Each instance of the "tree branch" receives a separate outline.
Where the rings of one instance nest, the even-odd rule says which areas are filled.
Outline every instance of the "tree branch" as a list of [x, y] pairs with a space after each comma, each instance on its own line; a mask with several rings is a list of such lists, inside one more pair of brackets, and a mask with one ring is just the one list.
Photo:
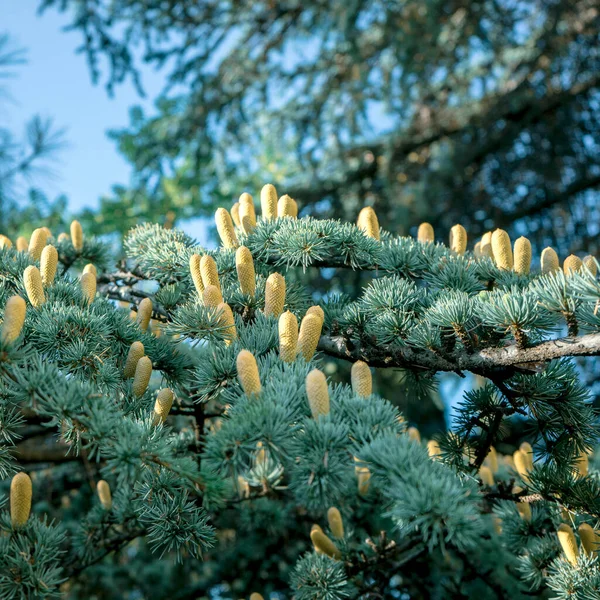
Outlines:
[[350, 361], [363, 360], [373, 367], [388, 368], [408, 367], [438, 372], [454, 372], [469, 371], [496, 380], [506, 379], [518, 372], [530, 372], [536, 369], [526, 364], [545, 362], [564, 357], [589, 356], [600, 356], [600, 332], [573, 337], [565, 337], [541, 342], [521, 350], [515, 345], [498, 348], [484, 348], [476, 352], [456, 351], [444, 356], [437, 354], [430, 350], [405, 347], [390, 352], [385, 348], [374, 346], [359, 346], [341, 336], [322, 336], [317, 349], [331, 356]]

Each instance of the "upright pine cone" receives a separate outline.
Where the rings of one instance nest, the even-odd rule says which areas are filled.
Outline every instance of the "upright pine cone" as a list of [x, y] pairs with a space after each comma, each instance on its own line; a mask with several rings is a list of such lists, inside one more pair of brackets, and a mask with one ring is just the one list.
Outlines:
[[205, 289], [203, 293], [203, 302], [204, 306], [209, 307], [216, 307], [223, 302], [223, 298], [220, 290], [217, 286], [213, 285], [208, 285]]
[[225, 344], [228, 345], [237, 337], [237, 335], [233, 313], [230, 307], [227, 303], [221, 302], [217, 307], [217, 311], [220, 313], [219, 322], [225, 337]]
[[241, 293], [254, 297], [256, 286], [254, 262], [250, 250], [244, 246], [240, 246], [236, 252], [236, 267]]
[[434, 231], [432, 225], [426, 222], [419, 224], [417, 236], [418, 241], [424, 243], [429, 243], [429, 242], [433, 243], [435, 239]]
[[97, 286], [96, 277], [92, 272], [88, 272], [82, 274], [80, 281], [82, 292], [89, 305], [95, 300]]
[[64, 232], [61, 232], [58, 237], [57, 240], [59, 243], [65, 242], [70, 240], [70, 235]]
[[310, 532], [311, 540], [316, 550], [333, 558], [339, 560], [341, 557], [341, 553], [337, 547], [329, 537], [320, 530], [315, 529]]
[[283, 311], [285, 303], [285, 298], [286, 286], [284, 277], [278, 273], [272, 273], [267, 280], [265, 290], [265, 301], [264, 314], [268, 316], [272, 315], [276, 317], [279, 317]]
[[305, 360], [308, 361], [313, 357], [318, 345], [321, 334], [323, 322], [321, 318], [317, 314], [313, 313], [309, 314], [307, 313], [301, 322], [298, 343], [298, 352], [302, 354]]
[[278, 325], [279, 333], [279, 351], [280, 359], [285, 362], [293, 362], [295, 359], [297, 354], [298, 334], [298, 321], [294, 314], [289, 311], [287, 311], [280, 316]]
[[344, 529], [343, 520], [340, 511], [334, 507], [330, 507], [327, 512], [328, 523], [331, 531], [335, 538], [342, 539], [344, 538]]
[[149, 357], [143, 356], [138, 360], [135, 371], [132, 389], [134, 395], [138, 398], [144, 395], [147, 389], [152, 373], [152, 363]]
[[137, 323], [143, 331], [146, 331], [150, 322], [151, 316], [152, 316], [153, 306], [152, 302], [150, 298], [144, 298], [138, 306], [137, 317], [136, 321]]
[[30, 303], [36, 308], [44, 304], [46, 300], [44, 292], [41, 274], [37, 267], [30, 265], [25, 270], [23, 275], [24, 285]]
[[205, 288], [202, 278], [200, 266], [201, 261], [201, 257], [197, 254], [193, 254], [190, 258], [189, 263], [190, 269], [190, 273], [197, 293], [200, 299], [201, 298]]
[[360, 397], [369, 397], [372, 393], [372, 377], [370, 369], [367, 363], [359, 360], [352, 365], [351, 372], [351, 380], [352, 388], [355, 394]]
[[328, 415], [330, 411], [330, 404], [327, 383], [325, 375], [319, 369], [313, 369], [306, 377], [306, 391], [310, 408], [312, 415], [315, 420], [321, 415]]
[[99, 480], [97, 484], [97, 492], [100, 502], [105, 511], [110, 511], [112, 507], [112, 497], [110, 487], [108, 483], [104, 480]]
[[419, 431], [417, 427], [412, 426], [407, 428], [406, 432], [409, 438], [413, 441], [420, 444], [421, 442], [421, 436]]
[[530, 241], [525, 237], [521, 236], [515, 241], [514, 248], [514, 270], [517, 274], [522, 275], [529, 274], [532, 256], [532, 250]]
[[529, 458], [526, 452], [521, 449], [518, 449], [513, 453], [513, 457], [515, 468], [523, 481], [528, 482], [529, 480], [529, 473], [532, 468], [532, 463]]
[[250, 234], [256, 226], [256, 217], [253, 198], [249, 193], [244, 193], [240, 196], [239, 203], [240, 206], [239, 211], [239, 215], [242, 229], [246, 234]]
[[599, 550], [600, 537], [597, 531], [592, 528], [588, 523], [582, 523], [578, 529], [581, 545], [586, 555], [591, 556]]
[[12, 241], [7, 236], [3, 235], [0, 234], [0, 248], [12, 248]]
[[261, 390], [261, 386], [257, 363], [253, 354], [247, 350], [241, 350], [238, 355], [236, 362], [238, 379], [245, 393], [249, 397], [260, 394]]
[[290, 196], [286, 194], [281, 197], [278, 201], [277, 208], [277, 216], [281, 218], [285, 217], [294, 218], [296, 217], [298, 211], [296, 202]]
[[47, 242], [48, 236], [47, 232], [42, 228], [38, 228], [33, 231], [29, 244], [29, 248], [28, 249], [30, 254], [35, 261], [39, 261], [40, 259], [43, 248], [45, 247]]
[[174, 399], [174, 395], [172, 390], [168, 388], [164, 388], [159, 391], [154, 407], [153, 414], [153, 424], [156, 425], [160, 423], [164, 423], [171, 409]]
[[481, 243], [481, 255], [489, 258], [493, 259], [493, 254], [491, 242], [492, 240], [492, 232], [487, 232], [482, 236]]
[[1, 333], [2, 344], [10, 344], [17, 340], [21, 333], [26, 314], [26, 301], [21, 297], [16, 295], [10, 297], [7, 301], [4, 310], [4, 318]]
[[583, 264], [590, 272], [594, 277], [597, 275], [597, 264], [594, 256], [590, 255], [587, 255], [583, 260]]
[[507, 232], [497, 228], [492, 235], [492, 247], [494, 259], [497, 267], [503, 270], [513, 270], [513, 256], [510, 238]]
[[250, 595], [250, 600], [264, 600], [264, 597], [260, 594], [255, 592]]
[[215, 285], [220, 291], [220, 286], [217, 267], [215, 260], [209, 255], [202, 255], [200, 262], [200, 269], [202, 281], [205, 288], [211, 285]]
[[456, 224], [451, 228], [450, 233], [449, 240], [450, 248], [454, 253], [458, 255], [462, 255], [465, 253], [467, 246], [467, 233], [465, 229], [462, 225]]
[[241, 227], [240, 212], [240, 204], [239, 202], [235, 202], [232, 206], [230, 212], [233, 221], [235, 226], [240, 227]]
[[24, 236], [19, 236], [16, 241], [16, 247], [17, 251], [22, 252], [24, 252], [28, 251], [29, 242], [28, 241]]
[[581, 270], [583, 266], [583, 263], [581, 259], [575, 255], [571, 255], [566, 258], [563, 264], [563, 270], [565, 275], [569, 275], [577, 272]]
[[10, 494], [10, 503], [11, 523], [14, 528], [19, 528], [25, 525], [30, 515], [32, 498], [32, 483], [30, 478], [25, 472], [19, 472], [11, 479]]
[[261, 210], [263, 219], [270, 220], [276, 218], [278, 215], [278, 202], [276, 188], [271, 184], [265, 184], [261, 190]]
[[360, 212], [357, 221], [357, 227], [364, 232], [365, 236], [380, 240], [380, 229], [377, 216], [373, 208], [368, 206], [363, 208]]
[[83, 249], [83, 243], [84, 239], [83, 232], [81, 225], [78, 220], [73, 220], [70, 226], [70, 232], [72, 244], [75, 249], [79, 252]]
[[569, 525], [562, 523], [557, 529], [558, 538], [566, 558], [573, 565], [577, 565], [578, 555], [578, 549], [576, 539], [573, 530]]
[[134, 377], [138, 361], [145, 355], [145, 349], [143, 343], [139, 341], [134, 341], [130, 347], [126, 360], [123, 372], [123, 375], [126, 379]]
[[235, 248], [238, 244], [237, 236], [236, 236], [232, 219], [229, 213], [226, 209], [221, 207], [216, 210], [215, 219], [218, 233], [225, 248]]
[[560, 270], [559, 258], [555, 250], [551, 247], [547, 247], [542, 251], [541, 258], [541, 270], [543, 274], [553, 273]]

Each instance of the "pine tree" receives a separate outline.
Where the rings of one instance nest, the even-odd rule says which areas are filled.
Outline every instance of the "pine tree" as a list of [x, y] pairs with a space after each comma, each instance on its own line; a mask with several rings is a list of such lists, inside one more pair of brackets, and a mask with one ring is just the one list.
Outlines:
[[[0, 475], [2, 479], [0, 530], [0, 598], [118, 598], [196, 598], [202, 596], [268, 598], [271, 593], [299, 600], [339, 600], [350, 598], [600, 598], [597, 521], [600, 517], [600, 464], [594, 453], [599, 427], [574, 359], [600, 355], [600, 284], [589, 260], [576, 268], [543, 269], [531, 264], [530, 244], [520, 238], [513, 263], [511, 239], [499, 229], [474, 244], [463, 227], [455, 227], [447, 245], [432, 239], [430, 227], [420, 239], [398, 236], [378, 226], [372, 210], [357, 216], [357, 224], [307, 217], [299, 218], [289, 196], [275, 208], [273, 186], [262, 191], [264, 218], [247, 193], [238, 204], [239, 220], [222, 207], [215, 215], [223, 247], [207, 250], [179, 230], [144, 224], [131, 230], [124, 239], [124, 258], [73, 223], [69, 235], [46, 236], [34, 252], [11, 243], [0, 248], [2, 326], [0, 338]], [[479, 382], [461, 401], [449, 431], [427, 437], [390, 402], [374, 393], [372, 370], [403, 368], [410, 385], [427, 395], [440, 373], [475, 374]], [[371, 278], [357, 298], [323, 293], [318, 305], [302, 286], [302, 272], [321, 268], [362, 271]], [[327, 377], [336, 360], [354, 364], [347, 382], [335, 384]], [[516, 422], [527, 435], [519, 440], [507, 437]], [[205, 295], [212, 289], [220, 302]]]

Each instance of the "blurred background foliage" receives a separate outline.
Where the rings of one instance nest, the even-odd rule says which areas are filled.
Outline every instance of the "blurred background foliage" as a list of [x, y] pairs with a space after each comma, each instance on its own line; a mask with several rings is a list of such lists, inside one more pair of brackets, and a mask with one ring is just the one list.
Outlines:
[[[131, 181], [115, 183], [110, 194], [99, 199], [98, 207], [78, 215], [91, 234], [123, 233], [143, 220], [172, 226], [200, 216], [210, 217], [218, 205], [231, 205], [243, 190], [255, 194], [266, 181], [298, 200], [301, 214], [354, 220], [363, 205], [373, 205], [385, 230], [412, 235], [421, 221], [430, 221], [443, 241], [453, 223], [463, 223], [472, 241], [488, 229], [502, 226], [513, 236], [528, 235], [537, 254], [546, 244], [555, 247], [562, 258], [573, 251], [598, 255], [600, 220], [599, 102], [600, 64], [600, 13], [595, 0], [410, 0], [280, 1], [266, 0], [39, 0], [39, 12], [60, 10], [70, 18], [69, 30], [81, 33], [81, 50], [94, 80], [110, 93], [129, 80], [144, 94], [143, 66], [164, 72], [166, 84], [151, 112], [132, 106], [129, 126], [108, 133], [131, 166]], [[50, 123], [34, 118], [23, 141], [13, 132], [0, 130], [0, 222], [3, 230], [26, 232], [42, 220], [57, 227], [65, 217], [65, 198], [47, 199], [37, 184], [36, 171], [59, 153], [64, 138]], [[382, 371], [378, 375], [379, 393], [399, 404], [412, 421], [443, 428], [442, 402], [426, 382], [407, 381], [402, 373]], [[326, 271], [311, 276], [310, 284], [316, 293], [339, 289], [338, 272]], [[15, 68], [23, 57], [2, 38], [0, 69]], [[360, 289], [365, 275], [344, 273], [344, 289]], [[589, 372], [590, 385], [598, 387], [598, 377]], [[345, 367], [331, 363], [331, 375]], [[424, 395], [432, 402], [414, 403]]]

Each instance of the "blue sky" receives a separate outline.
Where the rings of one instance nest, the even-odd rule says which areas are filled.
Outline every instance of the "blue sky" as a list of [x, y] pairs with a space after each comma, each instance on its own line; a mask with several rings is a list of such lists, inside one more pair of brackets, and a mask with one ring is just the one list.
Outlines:
[[148, 97], [142, 100], [129, 83], [118, 87], [113, 98], [109, 97], [103, 85], [93, 86], [84, 56], [75, 52], [81, 41], [81, 33], [61, 31], [68, 21], [68, 16], [49, 9], [43, 16], [37, 16], [38, 0], [0, 0], [0, 33], [8, 32], [15, 44], [27, 50], [27, 63], [15, 70], [15, 77], [5, 82], [12, 100], [0, 115], [0, 121], [7, 123], [15, 134], [21, 133], [27, 120], [35, 114], [53, 118], [56, 126], [66, 128], [68, 145], [53, 166], [55, 177], [43, 181], [43, 187], [51, 196], [65, 193], [70, 201], [70, 209], [74, 211], [84, 206], [95, 206], [100, 196], [108, 193], [112, 183], [126, 183], [129, 178], [129, 168], [105, 133], [108, 129], [127, 125], [129, 106], [138, 103], [149, 109], [153, 97], [161, 90], [164, 77], [150, 69], [144, 70], [143, 81]]

